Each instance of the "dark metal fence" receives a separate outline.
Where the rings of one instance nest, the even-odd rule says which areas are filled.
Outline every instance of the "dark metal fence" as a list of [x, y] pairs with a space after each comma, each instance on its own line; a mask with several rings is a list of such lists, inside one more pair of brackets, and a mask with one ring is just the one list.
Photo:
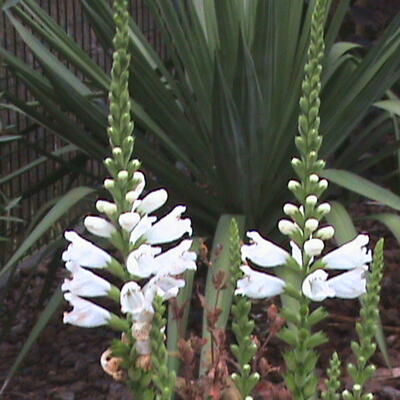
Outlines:
[[[0, 143], [0, 178], [19, 170], [35, 162], [43, 156], [33, 147], [25, 144], [30, 143], [35, 144], [49, 152], [56, 150], [65, 144], [57, 137], [37, 126], [33, 122], [14, 112], [0, 109], [0, 116], [4, 126], [12, 126], [17, 133], [24, 132], [25, 142], [17, 141], [5, 144]], [[103, 51], [83, 12], [80, 0], [37, 0], [40, 6], [48, 12], [75, 40], [105, 71], [109, 72], [111, 65], [111, 56]], [[58, 167], [53, 160], [46, 160], [22, 174], [0, 185], [0, 191], [9, 199], [17, 197], [28, 188], [32, 187], [45, 178]], [[31, 220], [41, 207], [51, 199], [65, 192], [69, 181], [66, 179], [58, 183], [48, 187], [22, 200], [17, 208], [13, 209], [12, 215], [27, 221]], [[3, 12], [0, 17], [0, 39], [2, 46], [24, 61], [39, 68], [39, 64], [8, 21]], [[144, 33], [157, 50], [162, 51], [162, 45], [153, 20], [142, 0], [131, 0], [131, 12]], [[0, 64], [0, 75], [1, 85], [21, 99], [28, 101], [32, 99], [26, 87]], [[0, 236], [15, 236], [18, 232], [18, 225], [5, 223], [0, 221]], [[87, 168], [92, 172], [98, 174], [101, 167], [95, 162], [89, 162]], [[89, 179], [83, 176], [78, 179], [78, 184], [87, 184]]]

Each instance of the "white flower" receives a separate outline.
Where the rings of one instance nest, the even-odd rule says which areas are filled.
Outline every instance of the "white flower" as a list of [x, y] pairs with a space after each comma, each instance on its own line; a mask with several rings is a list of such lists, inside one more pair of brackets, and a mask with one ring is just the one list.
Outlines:
[[114, 225], [105, 219], [100, 217], [94, 216], [87, 216], [84, 220], [84, 224], [87, 230], [91, 233], [98, 236], [106, 238], [110, 238], [116, 231]]
[[104, 296], [108, 293], [111, 288], [111, 284], [106, 280], [83, 268], [74, 262], [66, 262], [66, 268], [72, 273], [72, 279], [65, 279], [61, 287], [62, 291], [68, 291], [77, 296], [90, 297]]
[[135, 245], [140, 238], [142, 238], [143, 235], [149, 231], [153, 224], [157, 219], [155, 216], [152, 216], [144, 215], [139, 222], [132, 231], [130, 237], [130, 242]]
[[152, 192], [147, 195], [141, 200], [137, 200], [133, 205], [134, 210], [139, 213], [144, 214], [149, 214], [161, 207], [165, 204], [168, 198], [167, 190], [163, 189], [159, 189]]
[[306, 277], [302, 285], [302, 289], [305, 296], [315, 301], [322, 301], [328, 297], [335, 297], [347, 299], [357, 298], [366, 292], [366, 281], [365, 274], [368, 268], [365, 264], [348, 272], [342, 273], [335, 277], [328, 279], [328, 274], [322, 270], [317, 270]]
[[93, 268], [105, 268], [112, 259], [110, 255], [90, 242], [86, 240], [79, 236], [76, 232], [72, 231], [66, 231], [64, 235], [67, 240], [71, 242], [66, 251], [63, 252], [62, 257], [63, 261], [72, 261], [82, 266]]
[[335, 296], [340, 298], [349, 299], [357, 298], [366, 292], [366, 279], [365, 275], [368, 268], [365, 264], [363, 266], [355, 268], [350, 271], [341, 274], [328, 280], [329, 285], [335, 292]]
[[63, 322], [66, 323], [77, 326], [90, 328], [91, 327], [96, 327], [104, 325], [107, 325], [111, 317], [111, 313], [103, 308], [95, 304], [81, 298], [69, 292], [64, 294], [65, 299], [72, 305], [73, 309], [72, 311], [64, 314]]
[[176, 206], [172, 211], [161, 219], [150, 228], [145, 234], [146, 242], [152, 244], [158, 244], [171, 242], [180, 238], [187, 232], [190, 236], [192, 233], [191, 222], [189, 218], [183, 219], [180, 218], [182, 214], [186, 211], [186, 206]]
[[179, 289], [185, 286], [185, 281], [182, 279], [176, 279], [171, 277], [165, 276], [155, 276], [144, 286], [144, 291], [147, 297], [154, 299], [155, 295], [161, 296], [163, 300], [168, 300], [172, 298], [177, 296]]
[[324, 242], [320, 239], [308, 239], [304, 244], [304, 249], [305, 253], [312, 257], [320, 255], [324, 247]]
[[137, 276], [137, 277], [146, 278], [157, 272], [157, 264], [155, 260], [155, 256], [161, 252], [161, 247], [154, 247], [147, 244], [142, 244], [139, 248], [135, 250], [130, 253], [127, 259], [127, 268], [130, 274]]
[[120, 300], [121, 306], [121, 312], [131, 314], [134, 320], [140, 322], [148, 322], [152, 320], [154, 314], [154, 310], [152, 306], [153, 297], [153, 293], [149, 293], [147, 296], [139, 285], [135, 282], [132, 281], [125, 284], [124, 285], [121, 290]]
[[190, 252], [189, 250], [192, 244], [192, 240], [183, 240], [180, 244], [163, 253], [155, 258], [156, 270], [152, 273], [159, 275], [177, 275], [181, 274], [187, 270], [196, 270], [196, 260], [197, 256], [195, 252]]
[[245, 276], [237, 281], [237, 288], [235, 291], [235, 295], [244, 295], [256, 299], [271, 297], [282, 293], [285, 287], [285, 283], [282, 279], [263, 273], [252, 270], [249, 266], [242, 266], [241, 269], [244, 272]]
[[133, 178], [135, 182], [137, 185], [135, 189], [131, 191], [129, 191], [126, 195], [126, 200], [132, 203], [137, 200], [143, 191], [145, 186], [145, 178], [143, 173], [139, 171], [138, 171], [133, 174]]
[[355, 239], [343, 245], [324, 256], [322, 259], [326, 264], [326, 269], [351, 269], [359, 267], [372, 261], [371, 251], [366, 249], [369, 239], [368, 235], [362, 234], [356, 237]]
[[119, 224], [125, 231], [130, 232], [132, 231], [139, 222], [140, 220], [140, 215], [136, 213], [132, 212], [127, 212], [120, 215], [118, 220]]
[[329, 285], [327, 281], [328, 275], [325, 271], [320, 269], [308, 275], [304, 280], [302, 286], [302, 290], [305, 296], [315, 301], [321, 301], [329, 297], [335, 297], [335, 291]]
[[262, 267], [273, 267], [285, 264], [287, 260], [290, 256], [287, 252], [278, 246], [269, 241], [265, 240], [258, 232], [254, 231], [250, 231], [246, 233], [250, 240], [250, 245], [243, 245], [241, 248], [241, 252], [242, 260], [248, 259], [258, 265]]

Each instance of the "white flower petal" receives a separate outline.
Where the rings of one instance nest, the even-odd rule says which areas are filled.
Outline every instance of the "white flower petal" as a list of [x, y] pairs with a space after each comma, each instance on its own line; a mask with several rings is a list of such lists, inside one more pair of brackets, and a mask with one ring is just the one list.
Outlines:
[[111, 317], [111, 313], [103, 308], [95, 304], [81, 298], [69, 292], [64, 294], [65, 299], [72, 305], [73, 309], [72, 311], [64, 314], [63, 323], [69, 324], [77, 326], [90, 328], [91, 327], [96, 327], [106, 325]]
[[192, 244], [192, 240], [183, 240], [181, 243], [165, 252], [155, 258], [155, 261], [157, 265], [157, 268], [154, 273], [157, 273], [157, 275], [177, 275], [181, 274], [187, 270], [196, 270], [196, 260], [197, 256], [195, 252], [190, 252], [189, 250]]
[[368, 267], [365, 265], [360, 267], [352, 269], [352, 270], [341, 274], [327, 281], [328, 285], [333, 289], [335, 293], [335, 297], [347, 299], [351, 299], [356, 298], [367, 292], [366, 291], [366, 277], [365, 277]]
[[161, 219], [150, 228], [145, 234], [146, 242], [152, 244], [158, 244], [171, 242], [180, 238], [187, 232], [190, 236], [192, 233], [191, 222], [189, 218], [183, 219], [180, 218], [182, 214], [186, 211], [186, 206], [176, 206], [171, 212]]
[[135, 346], [136, 350], [139, 355], [146, 355], [151, 354], [151, 342], [148, 338], [147, 340], [139, 340], [135, 341]]
[[274, 276], [252, 270], [249, 266], [242, 266], [241, 269], [244, 272], [245, 276], [237, 282], [237, 288], [235, 291], [235, 295], [244, 295], [254, 299], [258, 299], [270, 297], [280, 294], [284, 291], [285, 283], [283, 280]]
[[145, 278], [149, 277], [157, 272], [158, 268], [155, 260], [155, 256], [161, 252], [161, 247], [153, 247], [146, 244], [142, 244], [139, 248], [135, 250], [130, 253], [127, 259], [127, 268], [130, 274], [134, 275], [138, 277]]
[[302, 266], [302, 254], [300, 249], [294, 241], [290, 241], [290, 245], [292, 250], [292, 256], [299, 266]]
[[77, 264], [73, 262], [67, 262], [66, 267], [72, 274], [72, 279], [65, 279], [61, 287], [62, 291], [68, 291], [77, 296], [90, 297], [94, 297], [103, 296], [107, 295], [111, 288], [111, 284], [109, 282], [93, 273], [81, 267]]
[[302, 286], [302, 290], [305, 296], [309, 298], [314, 301], [322, 301], [328, 297], [334, 297], [335, 293], [333, 289], [328, 285], [327, 280], [328, 275], [324, 270], [319, 269], [308, 275], [304, 280]]
[[145, 215], [135, 227], [132, 231], [130, 237], [130, 242], [135, 245], [140, 238], [142, 238], [143, 235], [149, 231], [153, 224], [157, 219], [155, 216], [150, 217], [146, 215]]
[[249, 259], [256, 264], [262, 267], [272, 267], [285, 264], [289, 256], [287, 252], [278, 246], [269, 241], [265, 240], [258, 232], [254, 231], [247, 232], [247, 236], [251, 239], [251, 243], [248, 245], [243, 245], [241, 248], [241, 254], [243, 260]]
[[168, 198], [168, 192], [164, 189], [160, 189], [151, 192], [142, 199], [135, 210], [136, 211], [142, 214], [149, 214], [161, 207], [165, 204]]
[[76, 232], [72, 231], [66, 231], [64, 235], [67, 240], [71, 242], [66, 251], [63, 252], [62, 257], [63, 261], [72, 261], [82, 266], [93, 268], [105, 268], [112, 259], [110, 255], [90, 242], [86, 240], [79, 236]]
[[103, 218], [94, 216], [87, 216], [84, 220], [84, 224], [87, 230], [91, 233], [100, 237], [109, 238], [116, 232], [114, 225], [110, 223], [110, 222]]
[[132, 212], [127, 212], [120, 215], [118, 220], [119, 224], [125, 231], [130, 232], [132, 231], [139, 222], [140, 220], [140, 215], [136, 213]]
[[132, 281], [125, 284], [124, 285], [121, 290], [120, 302], [121, 304], [121, 312], [131, 314], [133, 319], [136, 321], [144, 322], [151, 321], [154, 314], [154, 311], [152, 305], [152, 299], [146, 299], [144, 295], [141, 287], [135, 282]]
[[359, 267], [372, 261], [372, 256], [371, 252], [366, 249], [369, 239], [368, 235], [362, 234], [359, 235], [353, 240], [341, 246], [337, 249], [332, 251], [321, 259], [326, 263], [326, 269], [351, 269]]
[[134, 190], [128, 192], [126, 196], [126, 200], [132, 203], [137, 200], [143, 191], [145, 186], [145, 177], [143, 173], [139, 171], [138, 171], [133, 174], [133, 178], [136, 182], [137, 184]]
[[179, 289], [185, 286], [185, 281], [181, 279], [177, 279], [170, 277], [166, 276], [158, 277], [160, 276], [155, 276], [146, 284], [143, 290], [146, 298], [154, 300], [155, 294], [163, 298], [163, 300], [168, 300], [172, 298], [177, 296]]

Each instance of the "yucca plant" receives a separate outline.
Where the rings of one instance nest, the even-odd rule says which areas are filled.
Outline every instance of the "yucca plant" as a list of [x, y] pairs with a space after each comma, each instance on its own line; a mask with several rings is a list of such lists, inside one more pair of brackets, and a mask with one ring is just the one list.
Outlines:
[[[286, 199], [286, 185], [291, 173], [286, 161], [294, 152], [294, 138], [297, 126], [298, 104], [310, 30], [310, 16], [315, 1], [299, 0], [168, 1], [145, 0], [159, 28], [168, 55], [164, 59], [155, 51], [133, 19], [130, 25], [130, 48], [133, 60], [130, 77], [132, 104], [138, 126], [136, 145], [137, 155], [155, 179], [173, 192], [172, 201], [181, 201], [188, 205], [198, 234], [212, 234], [220, 218], [213, 254], [227, 258], [230, 218], [227, 214], [237, 214], [248, 227], [271, 231], [281, 213], [280, 206]], [[0, 55], [12, 73], [25, 83], [37, 102], [26, 103], [7, 90], [6, 97], [10, 108], [25, 115], [71, 144], [78, 153], [74, 161], [80, 165], [90, 158], [101, 160], [108, 151], [106, 107], [105, 103], [110, 81], [106, 73], [32, 0], [9, 0], [2, 6], [9, 20], [43, 67], [39, 72], [0, 47]], [[374, 165], [374, 159], [366, 157], [392, 128], [392, 119], [385, 113], [374, 113], [367, 127], [353, 136], [354, 131], [361, 126], [375, 102], [382, 97], [400, 76], [400, 17], [395, 17], [378, 42], [368, 50], [347, 42], [337, 42], [338, 33], [351, 0], [341, 0], [329, 17], [322, 81], [321, 133], [325, 139], [320, 155], [337, 169], [325, 171], [330, 180], [350, 189], [356, 189], [372, 198], [385, 200], [387, 191], [363, 180], [356, 175], [337, 170], [344, 168], [361, 174]], [[114, 26], [111, 10], [106, 0], [82, 0], [83, 7], [103, 47], [110, 53]], [[226, 312], [221, 321], [226, 321], [232, 289], [227, 291], [214, 306], [223, 305]], [[0, 274], [11, 268], [23, 253], [19, 248]], [[398, 144], [381, 149], [381, 157], [393, 155]], [[213, 298], [215, 291], [210, 274], [206, 291], [207, 298]], [[400, 198], [392, 194], [390, 205], [400, 210]], [[61, 216], [61, 207], [49, 216]], [[345, 217], [335, 219], [344, 226]], [[40, 233], [50, 226], [46, 223]], [[86, 188], [79, 195], [89, 193]]]

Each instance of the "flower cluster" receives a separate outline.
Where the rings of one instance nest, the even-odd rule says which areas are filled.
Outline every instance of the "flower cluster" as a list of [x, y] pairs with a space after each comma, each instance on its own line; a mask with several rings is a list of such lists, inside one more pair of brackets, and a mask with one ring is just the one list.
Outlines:
[[[135, 190], [129, 191], [125, 197], [131, 205], [131, 210], [118, 215], [116, 204], [100, 199], [96, 205], [97, 209], [105, 214], [106, 218], [98, 216], [89, 216], [85, 218], [84, 225], [89, 232], [116, 244], [129, 241], [129, 250], [123, 267], [111, 254], [73, 232], [68, 230], [64, 236], [70, 243], [62, 256], [71, 278], [65, 280], [62, 286], [65, 298], [73, 307], [72, 311], [64, 314], [64, 322], [82, 327], [95, 327], [105, 325], [110, 325], [120, 317], [84, 298], [107, 296], [119, 302], [121, 311], [129, 322], [138, 355], [142, 355], [151, 353], [149, 335], [154, 314], [153, 303], [155, 296], [159, 296], [165, 301], [177, 295], [180, 288], [185, 285], [185, 280], [176, 278], [187, 270], [196, 270], [196, 253], [189, 251], [193, 240], [185, 239], [165, 251], [159, 246], [176, 241], [186, 234], [192, 235], [191, 220], [180, 218], [185, 211], [185, 206], [177, 206], [168, 214], [159, 220], [152, 214], [167, 202], [167, 193], [164, 189], [154, 190], [139, 200], [145, 186], [144, 175], [138, 171], [133, 174], [137, 184]], [[89, 270], [98, 270], [119, 271], [118, 276], [123, 278], [124, 283], [121, 290], [102, 277]], [[143, 288], [135, 281], [146, 278], [150, 278]]]
[[[365, 273], [368, 269], [367, 264], [372, 261], [371, 251], [367, 251], [366, 247], [370, 239], [366, 234], [361, 234], [351, 241], [334, 250], [322, 257], [321, 269], [317, 269], [307, 275], [302, 284], [302, 291], [305, 296], [314, 301], [321, 301], [329, 297], [336, 297], [349, 299], [358, 297], [366, 291], [366, 282]], [[246, 234], [250, 239], [250, 244], [242, 246], [241, 251], [243, 261], [249, 260], [261, 267], [274, 267], [287, 264], [291, 259], [296, 263], [299, 270], [302, 268], [303, 262], [302, 252], [295, 242], [291, 240], [292, 254], [290, 254], [275, 244], [262, 238], [259, 233], [252, 231]], [[283, 293], [285, 286], [285, 281], [280, 278], [253, 270], [247, 264], [240, 267], [244, 273], [244, 277], [237, 282], [236, 294], [246, 295], [251, 298], [265, 298]], [[317, 238], [306, 241], [304, 245], [304, 252], [312, 262], [314, 257], [322, 252], [324, 245], [322, 240]], [[329, 279], [326, 270], [336, 270], [349, 270]]]

